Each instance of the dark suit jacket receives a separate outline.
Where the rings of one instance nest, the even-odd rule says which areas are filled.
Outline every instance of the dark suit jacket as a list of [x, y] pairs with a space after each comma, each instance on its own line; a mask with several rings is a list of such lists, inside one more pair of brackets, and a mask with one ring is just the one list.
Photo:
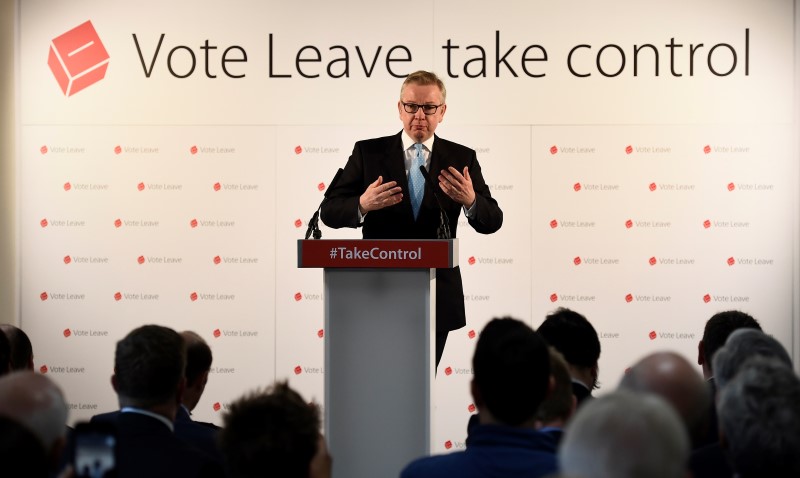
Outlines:
[[[413, 218], [401, 134], [356, 142], [339, 182], [328, 193], [328, 197], [322, 205], [321, 218], [326, 225], [333, 228], [350, 227], [362, 227], [363, 239], [436, 239], [440, 215], [436, 200], [430, 188], [426, 188], [417, 221]], [[503, 214], [485, 182], [474, 150], [435, 136], [429, 171], [438, 191], [443, 206], [449, 219], [452, 237], [456, 237], [459, 217], [463, 207], [449, 198], [438, 187], [437, 177], [440, 171], [451, 166], [462, 172], [466, 165], [469, 169], [476, 197], [475, 213], [468, 223], [479, 233], [488, 234], [496, 231], [502, 226]], [[459, 268], [437, 270], [436, 310], [437, 330], [441, 332], [458, 329], [466, 324], [462, 282]], [[358, 223], [358, 210], [359, 196], [381, 175], [384, 182], [396, 181], [403, 191], [403, 200], [396, 205], [368, 213], [362, 225]]]
[[214, 424], [193, 421], [189, 413], [183, 406], [178, 408], [175, 421], [175, 435], [186, 442], [195, 447], [219, 463], [223, 463], [222, 455], [217, 445], [218, 428]]
[[91, 422], [103, 421], [115, 424], [117, 431], [117, 477], [122, 478], [128, 477], [135, 478], [209, 477], [224, 477], [222, 467], [197, 449], [180, 439], [159, 420], [139, 413], [127, 413], [113, 412], [92, 417]]

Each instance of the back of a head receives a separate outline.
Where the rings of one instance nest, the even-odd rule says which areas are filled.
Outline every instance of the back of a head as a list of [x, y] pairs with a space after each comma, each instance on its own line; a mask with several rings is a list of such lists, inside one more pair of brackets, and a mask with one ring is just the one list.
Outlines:
[[550, 365], [551, 375], [554, 380], [554, 387], [550, 394], [542, 403], [536, 413], [536, 419], [544, 425], [558, 421], [565, 422], [571, 417], [575, 404], [575, 398], [573, 392], [571, 379], [565, 359], [554, 347], [550, 346], [549, 351]]
[[791, 358], [785, 348], [774, 338], [756, 329], [740, 329], [731, 333], [724, 346], [718, 350], [713, 360], [714, 372], [715, 379], [720, 389], [724, 387], [738, 372], [742, 365], [749, 359], [756, 356], [770, 357], [778, 360], [791, 367], [792, 363]]
[[672, 352], [658, 352], [649, 355], [637, 362], [623, 378], [619, 385], [619, 389], [642, 393], [651, 393], [659, 396], [671, 404], [681, 417], [690, 435], [697, 437], [704, 431], [706, 424], [705, 419], [711, 398], [705, 382], [699, 373], [684, 357]]
[[278, 476], [288, 478], [307, 478], [311, 460], [316, 452], [320, 429], [319, 408], [305, 402], [299, 394], [290, 388], [286, 382], [279, 382], [265, 391], [258, 391], [234, 401], [224, 418], [224, 427], [220, 430], [219, 443], [231, 478], [251, 478], [269, 476]]
[[10, 478], [43, 478], [48, 476], [49, 472], [47, 455], [42, 445], [35, 435], [23, 425], [7, 417], [0, 417], [0, 469], [2, 469], [2, 476]]
[[33, 370], [33, 353], [31, 341], [25, 332], [21, 329], [9, 324], [0, 324], [0, 330], [5, 334], [9, 341], [10, 347], [10, 357], [9, 362], [10, 370]]
[[789, 366], [774, 358], [754, 357], [745, 362], [737, 374], [719, 394], [718, 411], [721, 434], [735, 470], [741, 478], [766, 477], [775, 478], [800, 476], [800, 381]]
[[10, 370], [10, 366], [11, 350], [10, 343], [6, 335], [0, 329], [0, 376], [7, 374]]
[[559, 449], [559, 461], [561, 470], [565, 475], [586, 478], [680, 478], [684, 476], [689, 453], [689, 444], [686, 432], [674, 410], [659, 397], [652, 395], [639, 395], [624, 391], [617, 391], [588, 402], [579, 409], [568, 427]]
[[560, 308], [549, 314], [538, 329], [538, 331], [548, 344], [556, 348], [564, 357], [569, 364], [581, 367], [591, 367], [597, 364], [601, 351], [600, 341], [597, 333], [593, 326], [583, 315], [566, 308]]
[[183, 340], [179, 334], [170, 328], [156, 325], [146, 325], [133, 330], [117, 343], [115, 357], [115, 376], [116, 390], [122, 403], [128, 406], [147, 408], [173, 400], [180, 382], [184, 378], [185, 360], [185, 348]]
[[547, 394], [550, 370], [548, 350], [545, 342], [535, 331], [521, 321], [511, 318], [501, 318], [490, 321], [482, 331], [473, 355], [474, 382], [479, 391], [482, 403], [497, 421], [514, 427], [534, 418], [537, 409]]
[[68, 409], [60, 388], [50, 379], [46, 376], [29, 371], [17, 371], [0, 378], [0, 416], [11, 417], [28, 428], [40, 440], [42, 447], [49, 453], [57, 443], [65, 438]]
[[207, 343], [197, 333], [190, 331], [184, 331], [180, 333], [186, 345], [186, 361], [185, 374], [188, 387], [201, 377], [202, 374], [210, 370], [213, 359], [211, 350]]
[[750, 315], [744, 312], [736, 310], [730, 310], [717, 313], [708, 320], [705, 326], [702, 340], [705, 363], [713, 370], [712, 362], [714, 356], [719, 349], [724, 345], [731, 333], [738, 329], [744, 328], [755, 329], [761, 331], [762, 329], [759, 323]]

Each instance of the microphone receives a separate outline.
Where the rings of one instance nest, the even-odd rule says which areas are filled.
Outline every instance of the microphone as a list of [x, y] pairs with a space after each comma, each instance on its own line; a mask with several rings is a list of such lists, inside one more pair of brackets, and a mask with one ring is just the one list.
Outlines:
[[419, 167], [419, 168], [425, 180], [427, 186], [432, 190], [435, 199], [440, 211], [440, 222], [437, 231], [437, 238], [442, 239], [451, 239], [452, 237], [450, 232], [449, 219], [443, 207], [435, 185], [428, 172], [423, 165]]
[[304, 237], [307, 241], [312, 234], [314, 239], [321, 239], [322, 236], [321, 231], [318, 226], [320, 209], [322, 204], [329, 196], [330, 191], [336, 186], [343, 172], [343, 168], [339, 168], [330, 183], [324, 195], [324, 198], [312, 216], [308, 223], [308, 227]]

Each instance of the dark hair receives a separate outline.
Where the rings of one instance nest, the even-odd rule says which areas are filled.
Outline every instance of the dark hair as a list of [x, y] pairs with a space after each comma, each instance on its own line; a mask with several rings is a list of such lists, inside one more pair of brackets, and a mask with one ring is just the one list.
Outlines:
[[762, 329], [758, 321], [748, 314], [737, 310], [722, 311], [714, 315], [707, 321], [704, 329], [703, 338], [704, 361], [707, 365], [709, 370], [713, 370], [712, 365], [712, 361], [715, 354], [725, 343], [727, 339], [733, 331], [742, 328], [752, 328], [761, 331]]
[[521, 321], [508, 317], [491, 320], [483, 330], [477, 343], [473, 359], [474, 381], [484, 405], [497, 420], [507, 425], [516, 426], [533, 417], [547, 393], [550, 371], [550, 364], [547, 346], [543, 339], [532, 329]]
[[265, 391], [256, 391], [235, 401], [223, 418], [225, 426], [220, 430], [219, 445], [232, 478], [245, 478], [271, 476], [290, 478], [307, 478], [310, 463], [317, 450], [320, 425], [319, 409], [315, 406], [305, 402], [299, 394], [290, 388], [286, 382], [278, 382]]
[[191, 331], [180, 332], [186, 344], [186, 362], [185, 375], [187, 382], [187, 386], [194, 384], [200, 377], [204, 373], [210, 370], [213, 359], [211, 349], [203, 339], [197, 334]]
[[544, 339], [561, 353], [569, 364], [582, 367], [591, 367], [596, 365], [600, 357], [601, 347], [597, 332], [591, 324], [583, 315], [566, 308], [560, 308], [547, 316], [538, 331]]
[[123, 339], [117, 343], [115, 358], [115, 374], [118, 394], [133, 406], [146, 407], [162, 403], [174, 397], [179, 383], [184, 376], [185, 360], [185, 349], [182, 337], [172, 329], [156, 325], [145, 325], [132, 331]]
[[10, 360], [11, 350], [10, 343], [6, 335], [0, 329], [0, 376], [7, 374], [10, 370]]
[[24, 370], [28, 369], [33, 357], [33, 353], [31, 341], [25, 332], [21, 329], [9, 324], [0, 324], [0, 330], [7, 336], [10, 346], [10, 353], [9, 366], [10, 370]]

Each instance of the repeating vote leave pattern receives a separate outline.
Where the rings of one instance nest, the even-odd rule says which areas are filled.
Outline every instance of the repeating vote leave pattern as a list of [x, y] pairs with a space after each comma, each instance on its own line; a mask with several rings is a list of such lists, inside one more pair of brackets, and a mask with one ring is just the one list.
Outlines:
[[[296, 247], [338, 167], [343, 167], [356, 140], [399, 132], [393, 95], [384, 105], [355, 103], [348, 77], [332, 78], [337, 66], [315, 61], [311, 47], [288, 63], [277, 51], [292, 34], [263, 27], [263, 48], [274, 47], [269, 57], [258, 57], [255, 47], [189, 49], [179, 39], [212, 35], [172, 10], [174, 29], [156, 33], [126, 26], [97, 1], [73, 4], [75, 22], [47, 16], [47, 28], [34, 28], [45, 4], [22, 4], [23, 77], [41, 81], [40, 100], [24, 97], [19, 141], [21, 321], [33, 340], [38, 370], [59, 382], [68, 397], [71, 423], [118, 406], [109, 382], [116, 342], [139, 324], [156, 323], [199, 333], [213, 348], [214, 361], [207, 388], [194, 413], [198, 420], [219, 422], [232, 401], [247, 391], [285, 378], [308, 399], [323, 403], [325, 337], [336, 332], [325, 328], [322, 271], [297, 268]], [[533, 61], [544, 50], [516, 48], [506, 58], [517, 77], [498, 59], [497, 69], [512, 87], [495, 89], [491, 97], [458, 94], [481, 62], [466, 63], [469, 30], [457, 29], [424, 42], [451, 47], [423, 55], [410, 45], [414, 58], [405, 63], [403, 49], [381, 50], [369, 86], [396, 93], [400, 80], [390, 74], [406, 67], [435, 68], [451, 82], [447, 118], [436, 134], [475, 149], [488, 187], [504, 211], [504, 226], [493, 235], [476, 234], [462, 214], [457, 233], [468, 325], [450, 334], [435, 384], [434, 452], [463, 449], [467, 419], [478, 410], [469, 392], [472, 354], [483, 327], [492, 317], [512, 315], [536, 327], [556, 307], [570, 307], [589, 317], [602, 343], [600, 392], [611, 390], [632, 362], [654, 350], [673, 349], [693, 359], [706, 320], [717, 311], [740, 308], [758, 317], [765, 329], [788, 346], [791, 335], [792, 231], [797, 219], [788, 205], [797, 197], [790, 124], [737, 124], [721, 117], [693, 125], [689, 120], [637, 125], [636, 119], [611, 125], [588, 121], [592, 112], [556, 126], [518, 120], [514, 81], [533, 81], [535, 66], [555, 65], [558, 47], [546, 45], [552, 61]], [[252, 110], [277, 108], [286, 101], [310, 115], [324, 106], [315, 95], [320, 91], [348, 104], [343, 109], [383, 108], [383, 122], [342, 119], [289, 124], [252, 121]], [[611, 40], [574, 50], [570, 86], [584, 100], [583, 82], [603, 78], [635, 89], [631, 62], [618, 77], [610, 77]], [[750, 56], [748, 81], [761, 81], [753, 70], [764, 30], [750, 27], [748, 44], [738, 23], [713, 38], [741, 37], [731, 49], [703, 50], [704, 69], [725, 70], [724, 53], [736, 50], [738, 63], [728, 79], [743, 77], [747, 50]], [[237, 102], [238, 86], [256, 77], [259, 64], [264, 75], [293, 74], [261, 83], [259, 95]], [[473, 114], [476, 104], [490, 104], [514, 119], [500, 125]], [[489, 30], [489, 42], [518, 44], [524, 32], [512, 36], [510, 24]], [[360, 239], [361, 230], [322, 228], [324, 239]], [[334, 26], [308, 33], [307, 46], [338, 38]], [[372, 257], [372, 250], [330, 250], [330, 259]], [[720, 76], [698, 70], [692, 81], [719, 87]], [[290, 91], [277, 104], [267, 100], [283, 82]], [[213, 110], [218, 123], [195, 118], [203, 109]], [[563, 32], [564, 57], [577, 44]], [[626, 114], [633, 118], [650, 106], [638, 105]], [[123, 112], [113, 120], [104, 119], [108, 109]], [[475, 15], [452, 9], [460, 21]], [[300, 81], [309, 97], [294, 95]], [[318, 69], [329, 78], [305, 78]], [[174, 85], [193, 99], [190, 108]], [[531, 104], [522, 109], [553, 108], [547, 104]], [[684, 105], [687, 117], [701, 105]], [[316, 48], [328, 57], [340, 50]], [[199, 61], [215, 58], [214, 70]], [[683, 79], [667, 73], [671, 86]]]

